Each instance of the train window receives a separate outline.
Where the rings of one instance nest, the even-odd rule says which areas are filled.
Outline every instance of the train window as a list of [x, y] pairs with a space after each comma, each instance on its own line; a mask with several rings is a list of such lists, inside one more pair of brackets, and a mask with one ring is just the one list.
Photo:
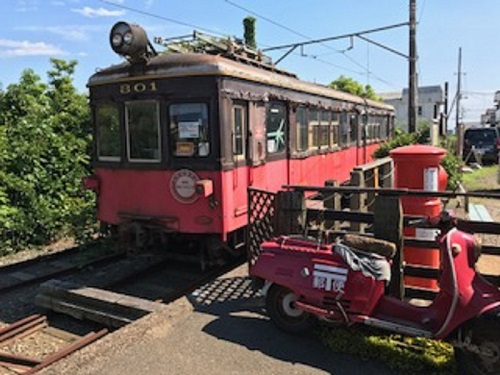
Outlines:
[[358, 116], [354, 114], [351, 114], [347, 115], [346, 113], [346, 122], [348, 119], [348, 125], [349, 142], [352, 144], [356, 144], [358, 140], [359, 129], [358, 120]]
[[311, 109], [309, 113], [309, 134], [310, 140], [309, 144], [310, 144], [312, 148], [318, 148], [320, 144], [319, 139], [319, 130], [318, 111], [315, 109]]
[[372, 130], [373, 126], [372, 124], [373, 118], [372, 116], [367, 115], [363, 117], [364, 131], [365, 140], [368, 141], [371, 139]]
[[97, 150], [98, 160], [103, 161], [120, 161], [121, 149], [120, 127], [119, 112], [118, 107], [114, 105], [106, 104], [104, 105], [99, 105], [96, 109], [97, 142]]
[[267, 142], [267, 153], [276, 153], [284, 150], [285, 148], [286, 117], [286, 109], [284, 104], [280, 103], [271, 103], [268, 109], [267, 116], [266, 126]]
[[355, 139], [351, 138], [350, 137], [350, 130], [351, 132], [350, 126], [350, 122], [348, 118], [348, 114], [346, 112], [342, 112], [339, 117], [340, 117], [341, 137], [341, 145], [345, 147], [347, 145]]
[[389, 117], [387, 116], [382, 116], [381, 118], [380, 135], [380, 139], [382, 139], [384, 140], [388, 138], [388, 133]]
[[308, 148], [308, 130], [307, 113], [307, 109], [303, 107], [298, 107], [296, 112], [297, 130], [297, 140], [296, 147], [297, 151], [306, 151]]
[[158, 103], [155, 101], [137, 101], [126, 103], [126, 118], [128, 159], [131, 161], [148, 162], [159, 162], [161, 158], [160, 151], [160, 133], [158, 109]]
[[320, 114], [320, 147], [324, 148], [328, 148], [329, 144], [330, 119], [330, 113], [327, 111], [321, 111]]
[[331, 114], [332, 118], [331, 123], [330, 143], [332, 147], [337, 147], [339, 143], [339, 135], [340, 117], [339, 113], [333, 113]]
[[189, 157], [194, 156], [205, 157], [209, 155], [210, 151], [208, 124], [208, 107], [206, 103], [179, 103], [170, 105], [169, 109], [170, 115], [170, 138], [172, 154], [179, 157]]
[[233, 154], [236, 159], [240, 159], [244, 158], [245, 154], [245, 135], [247, 127], [247, 111], [245, 106], [241, 105], [233, 105], [232, 140]]

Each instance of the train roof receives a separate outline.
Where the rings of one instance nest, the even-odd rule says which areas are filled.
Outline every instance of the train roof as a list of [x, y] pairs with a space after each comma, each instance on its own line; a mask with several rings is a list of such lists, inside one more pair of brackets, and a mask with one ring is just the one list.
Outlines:
[[150, 59], [146, 62], [132, 65], [129, 61], [103, 69], [91, 76], [88, 82], [88, 87], [123, 81], [192, 76], [226, 76], [259, 83], [340, 100], [356, 104], [369, 106], [386, 110], [394, 110], [393, 106], [380, 102], [362, 98], [354, 95], [336, 90], [320, 85], [300, 80], [293, 74], [267, 66], [266, 68], [259, 65], [253, 65], [246, 62], [235, 61], [222, 56], [199, 53], [163, 53]]

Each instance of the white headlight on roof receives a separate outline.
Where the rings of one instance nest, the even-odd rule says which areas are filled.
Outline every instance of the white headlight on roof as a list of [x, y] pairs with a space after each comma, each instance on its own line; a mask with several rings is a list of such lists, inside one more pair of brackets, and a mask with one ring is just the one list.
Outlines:
[[121, 34], [115, 33], [112, 37], [112, 45], [115, 47], [117, 47], [121, 45], [123, 41], [123, 38]]
[[132, 43], [133, 39], [133, 34], [130, 32], [128, 32], [124, 34], [123, 39], [124, 43], [128, 45], [130, 45]]

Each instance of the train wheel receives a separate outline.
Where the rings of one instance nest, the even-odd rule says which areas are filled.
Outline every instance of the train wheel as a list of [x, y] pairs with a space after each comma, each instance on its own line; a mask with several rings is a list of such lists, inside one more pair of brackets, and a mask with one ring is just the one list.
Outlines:
[[479, 321], [470, 327], [464, 328], [462, 333], [467, 343], [466, 345], [460, 345], [455, 347], [455, 355], [459, 370], [460, 375], [487, 375], [500, 374], [500, 337], [498, 333], [500, 332], [500, 323], [489, 321]]
[[316, 321], [314, 316], [295, 307], [294, 303], [297, 299], [296, 295], [288, 289], [282, 286], [274, 284], [269, 290], [266, 296], [266, 307], [267, 313], [275, 325], [283, 331], [295, 334], [299, 334], [307, 332], [315, 325]]

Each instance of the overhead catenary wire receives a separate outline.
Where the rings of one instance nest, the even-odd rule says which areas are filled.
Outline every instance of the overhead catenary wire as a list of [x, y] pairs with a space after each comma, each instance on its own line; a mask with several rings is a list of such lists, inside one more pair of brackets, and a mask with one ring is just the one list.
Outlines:
[[[215, 35], [224, 37], [227, 36], [218, 31], [212, 30], [205, 27], [163, 16], [150, 12], [142, 10], [109, 0], [99, 0], [102, 2], [115, 7], [158, 19], [179, 25], [210, 33]], [[301, 54], [300, 56], [314, 59], [324, 64], [332, 66], [336, 68], [362, 76], [370, 75], [374, 79], [389, 86], [395, 86], [395, 85], [379, 77], [369, 70], [364, 66], [345, 53], [347, 50], [339, 50], [327, 45], [321, 44], [326, 48], [340, 54], [349, 61], [363, 70], [363, 72], [358, 72], [348, 68], [320, 59], [315, 56]], [[225, 2], [233, 6], [250, 13], [275, 25], [308, 40], [306, 43], [313, 41], [311, 38], [271, 19], [255, 12], [234, 2], [229, 0], [225, 0]], [[274, 47], [264, 48], [264, 51], [269, 49]]]
[[102, 2], [107, 4], [118, 8], [123, 9], [136, 13], [155, 18], [165, 21], [173, 23], [209, 33], [224, 37], [227, 36], [217, 31], [216, 31], [203, 27], [189, 23], [162, 16], [157, 14], [134, 8], [118, 3], [108, 0], [99, 0]]
[[[363, 70], [363, 73], [358, 72], [351, 69], [340, 66], [318, 58], [318, 55], [307, 55], [302, 52], [298, 56], [311, 58], [322, 63], [362, 76], [370, 76], [374, 79], [391, 87], [396, 87], [398, 86], [385, 80], [376, 75], [370, 70], [345, 53], [352, 49], [352, 37], [351, 40], [351, 46], [345, 50], [339, 50], [332, 47], [319, 40], [319, 42], [306, 35], [295, 30], [287, 26], [281, 24], [246, 7], [240, 5], [230, 0], [224, 0], [226, 3], [251, 14], [268, 22], [274, 25], [290, 32], [307, 40], [307, 42], [302, 43], [302, 46], [308, 44], [317, 43], [328, 49], [340, 54], [349, 61]], [[375, 32], [402, 26], [409, 23], [401, 23], [403, 24], [393, 25], [386, 27], [375, 29], [369, 32]], [[372, 43], [382, 48], [385, 48], [400, 55], [402, 54], [388, 47], [383, 46], [379, 43], [367, 39], [367, 43]], [[366, 39], [359, 36], [368, 32], [362, 31], [348, 35], [357, 36], [361, 39]], [[275, 62], [276, 64], [292, 52], [295, 48], [287, 53]], [[278, 47], [263, 48], [264, 51], [270, 51]]]

